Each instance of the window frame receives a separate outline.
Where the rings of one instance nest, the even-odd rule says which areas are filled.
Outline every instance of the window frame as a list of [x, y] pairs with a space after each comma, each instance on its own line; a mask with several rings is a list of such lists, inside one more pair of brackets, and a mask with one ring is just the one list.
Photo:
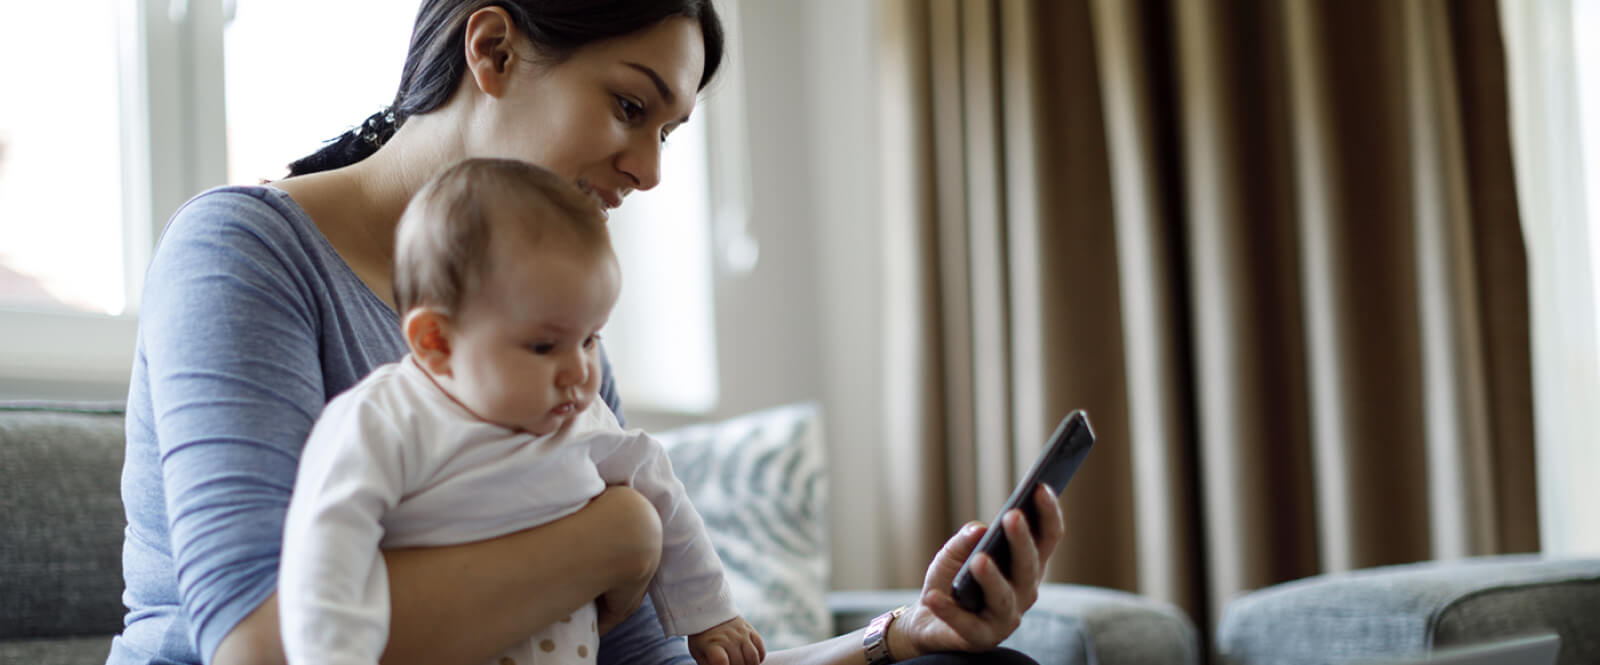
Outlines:
[[[117, 0], [122, 191], [125, 312], [116, 316], [0, 305], [0, 327], [14, 343], [0, 348], [0, 398], [34, 397], [71, 398], [80, 395], [125, 394], [132, 367], [144, 274], [165, 224], [185, 201], [206, 189], [229, 182], [224, 64], [226, 28], [235, 13], [235, 0]], [[707, 178], [713, 267], [705, 334], [715, 335], [715, 283], [725, 275], [736, 277], [752, 270], [760, 251], [747, 232], [749, 184], [743, 74], [737, 50], [737, 2], [723, 1], [729, 53], [716, 90], [701, 104], [706, 123]], [[705, 413], [716, 409], [719, 374], [713, 367], [711, 401], [689, 406], [633, 400], [634, 407], [684, 413]]]
[[[115, 316], [0, 305], [0, 326], [14, 342], [0, 349], [0, 378], [7, 396], [30, 394], [30, 386], [82, 386], [88, 395], [125, 391], [131, 369], [144, 273], [159, 235], [169, 216], [191, 195], [226, 180], [226, 150], [221, 61], [222, 29], [231, 3], [218, 0], [120, 0], [117, 4], [124, 266], [125, 313]], [[31, 392], [53, 397], [58, 388]], [[164, 151], [152, 146], [172, 146]]]

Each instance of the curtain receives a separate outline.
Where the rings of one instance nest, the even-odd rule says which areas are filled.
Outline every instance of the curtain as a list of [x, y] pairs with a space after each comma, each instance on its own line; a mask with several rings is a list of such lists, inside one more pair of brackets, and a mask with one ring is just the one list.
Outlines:
[[1526, 269], [1509, 148], [1505, 69], [1495, 4], [1488, 0], [882, 0], [881, 99], [884, 157], [886, 466], [885, 499], [908, 519], [889, 525], [885, 553], [891, 583], [918, 584], [925, 560], [962, 521], [991, 518], [1060, 418], [1076, 407], [1088, 411], [1099, 443], [1062, 497], [1067, 534], [1050, 563], [1050, 579], [1124, 589], [1176, 603], [1207, 627], [1228, 598], [1242, 591], [1332, 570], [1538, 549]]

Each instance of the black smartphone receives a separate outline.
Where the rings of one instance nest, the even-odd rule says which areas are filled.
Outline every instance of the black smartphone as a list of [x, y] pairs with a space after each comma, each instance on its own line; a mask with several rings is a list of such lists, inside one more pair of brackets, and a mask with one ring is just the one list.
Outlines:
[[973, 556], [980, 552], [989, 554], [1005, 576], [1010, 580], [1011, 568], [1011, 551], [1000, 520], [1011, 509], [1021, 509], [1032, 533], [1038, 534], [1039, 516], [1033, 498], [1036, 486], [1043, 483], [1050, 487], [1058, 496], [1083, 462], [1094, 442], [1094, 435], [1085, 413], [1076, 409], [1060, 422], [1046, 447], [1017, 486], [977, 545], [972, 556], [968, 557], [954, 579], [952, 593], [958, 604], [969, 611], [978, 613], [986, 606], [983, 591], [971, 571]]

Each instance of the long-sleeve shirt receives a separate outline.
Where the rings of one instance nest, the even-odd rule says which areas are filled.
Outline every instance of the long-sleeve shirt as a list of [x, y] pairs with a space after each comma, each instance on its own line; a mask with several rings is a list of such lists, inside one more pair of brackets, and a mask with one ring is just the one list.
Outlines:
[[380, 548], [441, 546], [483, 540], [537, 526], [575, 513], [610, 485], [629, 485], [651, 502], [661, 516], [664, 552], [648, 591], [666, 635], [695, 634], [737, 616], [721, 566], [701, 520], [689, 502], [660, 442], [639, 430], [624, 432], [604, 403], [592, 402], [571, 424], [549, 435], [537, 436], [482, 421], [444, 393], [410, 356], [397, 363], [384, 366], [327, 405], [306, 444], [289, 510], [280, 569], [279, 606], [289, 663], [376, 665], [386, 643], [389, 612], [387, 579]]
[[[266, 187], [228, 187], [209, 191], [188, 202], [169, 223], [146, 274], [127, 412], [127, 449], [121, 489], [127, 517], [123, 557], [125, 628], [110, 648], [109, 665], [194, 665], [209, 660], [221, 639], [277, 589], [283, 528], [301, 450], [323, 405], [381, 365], [400, 360], [406, 349], [396, 313], [356, 276], [305, 212], [284, 191]], [[648, 604], [600, 641], [599, 665], [693, 663], [683, 640], [662, 635], [652, 604]], [[622, 415], [607, 364], [601, 394], [616, 414]]]

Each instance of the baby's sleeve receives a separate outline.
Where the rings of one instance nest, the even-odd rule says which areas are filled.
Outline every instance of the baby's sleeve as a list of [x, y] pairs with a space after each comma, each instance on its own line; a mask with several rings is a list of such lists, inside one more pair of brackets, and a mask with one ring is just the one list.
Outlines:
[[682, 484], [673, 471], [662, 442], [638, 430], [631, 432], [599, 435], [620, 437], [606, 456], [595, 461], [600, 474], [608, 485], [626, 484], [642, 494], [657, 510], [662, 522], [662, 554], [658, 571], [648, 589], [663, 630], [667, 635], [690, 635], [698, 633], [738, 616], [721, 562], [711, 542], [702, 518], [692, 505]]
[[383, 516], [394, 508], [405, 493], [403, 437], [393, 418], [364, 400], [364, 384], [332, 401], [316, 425], [306, 445], [286, 522], [279, 586], [279, 608], [285, 651], [289, 664], [375, 665], [387, 643], [390, 611], [386, 566], [380, 550]]

